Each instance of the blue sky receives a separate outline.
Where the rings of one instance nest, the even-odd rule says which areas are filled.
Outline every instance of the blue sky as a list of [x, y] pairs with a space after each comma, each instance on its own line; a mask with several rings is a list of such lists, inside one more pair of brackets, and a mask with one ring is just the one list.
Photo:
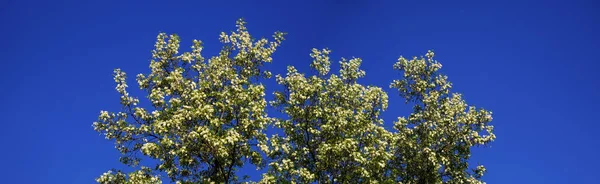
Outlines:
[[[399, 56], [423, 55], [429, 49], [434, 49], [438, 60], [444, 65], [443, 71], [454, 84], [454, 90], [463, 94], [468, 103], [493, 111], [497, 138], [490, 148], [474, 150], [473, 161], [487, 165], [488, 172], [484, 179], [489, 183], [600, 183], [597, 175], [599, 143], [598, 105], [600, 101], [600, 75], [597, 69], [600, 65], [596, 54], [600, 48], [600, 23], [599, 4], [593, 1], [565, 0], [532, 1], [528, 0], [486, 1], [299, 1], [295, 2], [271, 1], [224, 1], [219, 3], [171, 1], [49, 1], [7, 0], [0, 5], [2, 70], [1, 77], [2, 148], [1, 183], [93, 183], [93, 179], [110, 168], [122, 168], [112, 142], [106, 140], [91, 128], [100, 110], [119, 110], [118, 98], [111, 75], [114, 68], [121, 68], [131, 76], [147, 72], [151, 50], [158, 32], [177, 33], [186, 49], [194, 38], [206, 42], [204, 56], [214, 55], [221, 46], [217, 40], [219, 32], [233, 30], [236, 18], [244, 17], [252, 34], [257, 37], [267, 37], [277, 30], [288, 32], [287, 39], [267, 67], [275, 73], [284, 73], [286, 65], [296, 65], [301, 71], [308, 72], [310, 49], [327, 47], [333, 50], [333, 58], [361, 56], [367, 76], [360, 82], [384, 87], [390, 94], [390, 107], [383, 117], [388, 125], [398, 116], [406, 116], [411, 112], [394, 91], [386, 87], [398, 74], [391, 67]], [[265, 81], [266, 87], [275, 90], [274, 81]], [[250, 174], [259, 174], [255, 171], [244, 170]], [[132, 77], [131, 86], [136, 86]]]

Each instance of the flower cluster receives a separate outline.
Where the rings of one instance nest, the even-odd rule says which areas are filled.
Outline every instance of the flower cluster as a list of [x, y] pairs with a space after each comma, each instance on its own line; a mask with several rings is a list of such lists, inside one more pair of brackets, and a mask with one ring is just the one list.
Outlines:
[[221, 39], [225, 46], [218, 55], [207, 60], [201, 55], [202, 41], [194, 40], [191, 52], [180, 53], [180, 38], [176, 35], [159, 34], [152, 55], [149, 74], [137, 74], [136, 79], [139, 87], [147, 93], [151, 104], [144, 106], [127, 92], [126, 74], [119, 69], [115, 69], [114, 78], [117, 85], [116, 90], [121, 96], [122, 111], [114, 113], [102, 111], [97, 122], [93, 123], [94, 129], [104, 134], [106, 138], [115, 141], [115, 146], [122, 154], [121, 162], [138, 169], [142, 158], [151, 158], [159, 161], [154, 170], [145, 169], [125, 175], [121, 173], [106, 173], [96, 180], [101, 183], [120, 183], [124, 181], [131, 183], [154, 183], [159, 179], [148, 175], [154, 172], [163, 172], [172, 180], [184, 183], [196, 181], [230, 182], [238, 179], [234, 172], [247, 161], [259, 166], [265, 165], [257, 144], [266, 145], [267, 140], [264, 130], [271, 120], [264, 111], [267, 105], [264, 86], [252, 79], [269, 74], [261, 71], [263, 64], [272, 61], [271, 56], [283, 40], [283, 33], [275, 33], [273, 42], [266, 39], [255, 40], [251, 37], [246, 28], [245, 22], [239, 20], [236, 25], [237, 30], [229, 34], [221, 33]]

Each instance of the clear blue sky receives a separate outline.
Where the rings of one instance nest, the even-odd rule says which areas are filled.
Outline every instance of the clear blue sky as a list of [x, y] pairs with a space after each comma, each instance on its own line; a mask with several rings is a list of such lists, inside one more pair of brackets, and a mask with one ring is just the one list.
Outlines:
[[[488, 183], [600, 183], [598, 176], [599, 127], [600, 81], [598, 53], [600, 49], [600, 5], [592, 0], [534, 1], [523, 0], [493, 1], [306, 1], [291, 3], [272, 1], [224, 1], [220, 3], [167, 1], [47, 1], [7, 0], [0, 5], [2, 70], [1, 77], [2, 118], [0, 183], [93, 183], [93, 179], [111, 168], [122, 168], [112, 142], [106, 140], [91, 128], [100, 110], [119, 110], [118, 94], [114, 91], [113, 69], [119, 67], [132, 76], [138, 73], [148, 73], [149, 56], [158, 32], [178, 33], [183, 41], [182, 46], [188, 49], [192, 39], [200, 39], [206, 42], [205, 55], [213, 55], [220, 47], [217, 37], [219, 32], [233, 30], [236, 18], [245, 17], [251, 33], [257, 37], [266, 36], [277, 30], [288, 32], [287, 40], [274, 56], [274, 63], [267, 66], [275, 73], [283, 73], [286, 65], [294, 65], [304, 72], [308, 71], [310, 49], [327, 47], [333, 50], [333, 58], [357, 56], [363, 58], [367, 77], [360, 82], [386, 87], [398, 75], [391, 67], [399, 56], [423, 55], [428, 49], [434, 49], [457, 92], [461, 92], [470, 104], [492, 110], [498, 139], [489, 148], [475, 150], [473, 161], [486, 165], [489, 171], [485, 178]], [[389, 90], [391, 105], [384, 118], [388, 124], [398, 116], [408, 115], [409, 109], [393, 90]], [[267, 88], [274, 88], [274, 81], [266, 81]], [[136, 89], [133, 77], [130, 86]]]

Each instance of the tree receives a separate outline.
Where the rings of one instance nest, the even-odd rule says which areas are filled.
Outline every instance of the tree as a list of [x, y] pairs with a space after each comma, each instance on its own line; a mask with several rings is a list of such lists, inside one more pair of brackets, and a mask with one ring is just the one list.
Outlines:
[[394, 125], [396, 132], [393, 137], [391, 152], [395, 156], [389, 164], [390, 173], [394, 180], [407, 183], [481, 183], [481, 177], [486, 170], [481, 164], [470, 172], [467, 162], [470, 156], [470, 147], [484, 145], [494, 140], [493, 127], [489, 123], [492, 119], [491, 112], [482, 109], [478, 110], [473, 106], [468, 106], [458, 93], [450, 94], [451, 86], [447, 76], [437, 73], [442, 65], [434, 59], [434, 53], [430, 51], [424, 57], [414, 58], [410, 61], [400, 56], [394, 68], [404, 73], [402, 79], [393, 81], [390, 87], [397, 88], [399, 93], [406, 101], [414, 103], [413, 113], [406, 118], [400, 117]]
[[[114, 78], [117, 84], [116, 89], [121, 95], [122, 112], [115, 113], [101, 112], [98, 122], [93, 123], [95, 130], [104, 133], [107, 139], [115, 140], [117, 149], [124, 155], [120, 158], [123, 163], [134, 167], [138, 166], [141, 157], [138, 152], [159, 162], [154, 168], [143, 167], [129, 176], [128, 180], [132, 183], [144, 183], [157, 180], [157, 171], [166, 173], [171, 180], [183, 183], [192, 183], [197, 181], [222, 183], [238, 181], [235, 170], [243, 165], [246, 160], [258, 166], [264, 165], [262, 158], [255, 144], [266, 144], [265, 128], [270, 119], [265, 112], [266, 103], [264, 86], [256, 81], [260, 77], [270, 77], [269, 71], [261, 71], [261, 65], [272, 61], [271, 56], [283, 39], [283, 33], [278, 32], [274, 34], [274, 41], [270, 42], [265, 39], [254, 40], [246, 29], [244, 20], [238, 20], [237, 30], [229, 35], [221, 33], [220, 40], [224, 45], [218, 56], [214, 56], [206, 62], [201, 53], [202, 41], [194, 40], [191, 52], [179, 53], [179, 36], [173, 35], [159, 34], [152, 55], [153, 59], [150, 64], [151, 73], [147, 76], [140, 74], [136, 78], [140, 88], [146, 92], [154, 110], [150, 111], [138, 105], [139, 100], [128, 94], [125, 73], [119, 69], [115, 70]], [[96, 180], [101, 183], [123, 183], [127, 178], [124, 174], [108, 172]]]
[[[399, 117], [391, 130], [386, 129], [380, 115], [388, 107], [388, 94], [380, 87], [359, 84], [358, 79], [366, 76], [360, 68], [361, 58], [341, 59], [339, 74], [330, 73], [330, 49], [311, 50], [313, 76], [307, 76], [289, 65], [286, 76], [276, 75], [276, 81], [285, 89], [275, 92], [271, 105], [284, 113], [288, 117], [269, 117], [266, 113], [265, 87], [259, 82], [270, 77], [270, 72], [262, 69], [263, 64], [273, 61], [271, 56], [283, 40], [283, 33], [275, 32], [272, 43], [265, 39], [254, 40], [249, 34], [243, 20], [238, 20], [236, 31], [229, 34], [221, 33], [220, 40], [224, 45], [219, 54], [205, 62], [201, 55], [202, 43], [194, 39], [192, 51], [179, 54], [179, 37], [162, 33], [158, 36], [150, 66], [151, 72], [148, 76], [138, 74], [137, 81], [141, 89], [147, 92], [152, 107], [144, 108], [138, 104], [139, 100], [127, 94], [126, 74], [119, 69], [115, 70], [116, 89], [121, 95], [122, 112], [112, 113], [102, 111], [94, 126], [95, 130], [105, 134], [105, 138], [115, 140], [116, 148], [122, 153], [121, 162], [138, 169], [128, 174], [112, 170], [97, 178], [98, 183], [161, 183], [160, 175], [165, 174], [174, 183], [236, 183], [242, 181], [234, 172], [248, 162], [268, 170], [258, 183], [482, 183], [481, 178], [485, 171], [483, 166], [469, 167], [470, 149], [475, 146], [483, 146], [494, 140], [491, 112], [467, 105], [460, 94], [451, 92], [451, 84], [446, 76], [439, 73], [441, 64], [434, 59], [434, 54], [431, 50], [423, 57], [407, 60], [401, 56], [394, 66], [402, 75], [389, 86], [395, 88], [406, 103], [415, 106], [408, 118]], [[267, 138], [265, 130], [271, 124], [284, 133]], [[150, 158], [159, 162], [153, 168], [140, 165], [141, 158]]]
[[385, 163], [393, 157], [388, 150], [388, 142], [392, 135], [381, 126], [383, 122], [379, 117], [380, 112], [387, 107], [387, 95], [381, 88], [372, 86], [366, 87], [357, 83], [357, 79], [364, 76], [365, 72], [359, 69], [362, 59], [356, 58], [348, 60], [342, 58], [339, 76], [334, 74], [327, 76], [330, 70], [329, 49], [320, 50], [313, 49], [311, 56], [314, 60], [310, 66], [317, 72], [316, 76], [306, 77], [290, 65], [286, 78], [277, 75], [277, 81], [284, 86], [286, 90], [275, 93], [276, 99], [272, 104], [281, 107], [282, 112], [286, 113], [290, 118], [278, 121], [276, 125], [285, 131], [285, 137], [272, 136], [271, 143], [272, 149], [267, 153], [274, 160], [270, 165], [272, 170], [265, 175], [264, 182], [272, 183], [291, 182], [310, 183], [314, 182], [323, 183], [351, 183], [379, 181], [383, 179]]

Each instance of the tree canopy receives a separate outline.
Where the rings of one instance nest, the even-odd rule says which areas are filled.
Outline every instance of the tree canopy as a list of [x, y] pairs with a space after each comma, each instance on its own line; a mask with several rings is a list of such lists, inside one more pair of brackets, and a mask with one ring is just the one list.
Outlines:
[[[442, 66], [435, 58], [431, 50], [422, 57], [400, 58], [392, 67], [400, 73], [400, 78], [391, 80], [390, 88], [397, 90], [397, 94], [406, 100], [400, 103], [413, 104], [413, 112], [393, 122], [393, 129], [386, 129], [381, 114], [388, 106], [388, 94], [382, 87], [359, 84], [358, 79], [367, 75], [361, 68], [361, 58], [340, 59], [338, 74], [331, 72], [330, 49], [313, 49], [311, 53], [313, 74], [308, 76], [289, 65], [285, 76], [277, 74], [275, 79], [284, 89], [273, 93], [275, 100], [267, 102], [265, 86], [260, 82], [271, 78], [271, 72], [264, 69], [263, 64], [273, 62], [272, 56], [284, 39], [284, 33], [275, 32], [271, 40], [252, 38], [241, 18], [236, 24], [236, 30], [228, 34], [222, 32], [219, 38], [223, 45], [218, 55], [205, 59], [201, 54], [203, 43], [194, 39], [191, 51], [180, 53], [180, 38], [176, 35], [159, 34], [152, 55], [149, 74], [137, 74], [136, 79], [140, 90], [146, 93], [149, 104], [141, 104], [139, 99], [129, 94], [126, 73], [117, 68], [113, 73], [122, 108], [119, 112], [101, 111], [98, 120], [92, 124], [94, 129], [116, 144], [115, 148], [122, 154], [120, 161], [136, 170], [130, 173], [110, 169], [95, 180], [99, 183], [236, 183], [245, 182], [268, 183], [483, 183], [481, 178], [486, 171], [482, 164], [474, 167], [468, 164], [472, 147], [486, 145], [494, 140], [491, 112], [468, 105], [459, 93], [452, 92], [452, 86], [447, 77], [439, 72]], [[267, 168], [260, 181], [249, 181], [235, 172], [247, 163], [259, 168]], [[287, 117], [272, 117], [265, 112], [269, 105], [281, 111]], [[281, 134], [267, 135], [266, 130], [270, 126], [281, 130]], [[153, 160], [149, 164], [141, 159]]]

